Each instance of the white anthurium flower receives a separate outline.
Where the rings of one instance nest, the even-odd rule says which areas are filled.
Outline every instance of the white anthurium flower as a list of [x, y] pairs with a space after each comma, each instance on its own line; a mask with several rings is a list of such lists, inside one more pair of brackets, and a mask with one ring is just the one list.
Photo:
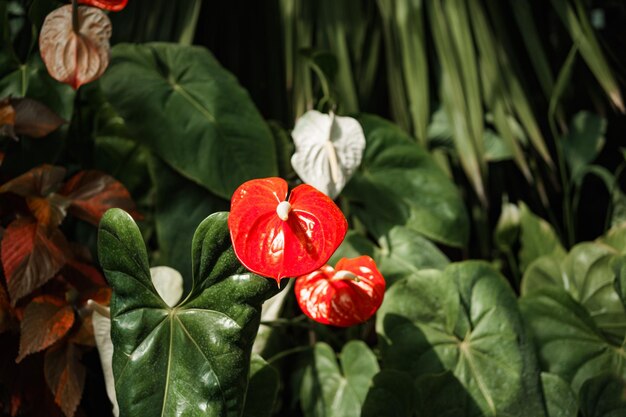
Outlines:
[[360, 123], [354, 118], [337, 116], [332, 113], [324, 114], [314, 110], [310, 110], [297, 120], [292, 136], [295, 144], [296, 150], [291, 160], [292, 166], [301, 179], [306, 183], [313, 186], [333, 199], [337, 197], [361, 163], [362, 157], [366, 144], [364, 133]]
[[[104, 376], [107, 394], [113, 406], [113, 416], [119, 417], [119, 408], [116, 398], [112, 366], [113, 350], [113, 346], [110, 333], [111, 329], [110, 311], [109, 308], [98, 304], [92, 300], [88, 300], [87, 306], [93, 311], [92, 320], [96, 345], [98, 349]], [[172, 268], [164, 266], [150, 268], [152, 283], [160, 296], [168, 306], [173, 307], [179, 302], [183, 294], [183, 279], [181, 274], [176, 270]]]

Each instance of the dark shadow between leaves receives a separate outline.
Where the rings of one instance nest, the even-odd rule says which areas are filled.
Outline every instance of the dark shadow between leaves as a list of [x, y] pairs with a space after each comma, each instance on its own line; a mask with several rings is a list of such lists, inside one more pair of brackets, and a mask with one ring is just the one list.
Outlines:
[[361, 417], [476, 417], [484, 415], [469, 393], [453, 373], [446, 369], [422, 330], [405, 317], [395, 314], [387, 314], [384, 321], [384, 327], [391, 340], [380, 339], [381, 349], [385, 358], [382, 371], [374, 377], [372, 386], [367, 395]]

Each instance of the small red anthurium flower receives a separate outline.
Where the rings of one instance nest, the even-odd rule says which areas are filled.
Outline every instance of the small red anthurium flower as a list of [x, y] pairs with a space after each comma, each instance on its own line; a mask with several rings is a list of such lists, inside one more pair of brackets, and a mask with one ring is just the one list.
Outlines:
[[342, 212], [330, 198], [311, 186], [304, 184], [294, 188], [287, 199], [288, 187], [286, 182], [280, 178], [273, 177], [248, 181], [240, 186], [233, 194], [228, 222], [233, 246], [236, 256], [245, 267], [256, 274], [276, 279], [279, 284], [283, 277], [294, 277], [310, 273], [325, 264], [343, 240], [347, 231], [347, 222]]
[[342, 327], [346, 327], [358, 324], [368, 320], [377, 311], [381, 304], [384, 296], [386, 285], [384, 278], [378, 270], [374, 260], [367, 255], [351, 259], [343, 258], [337, 263], [336, 268], [326, 265], [314, 272], [297, 278], [295, 285], [295, 294], [300, 307], [307, 316], [320, 323]]
[[78, 3], [87, 5], [97, 7], [101, 9], [112, 11], [120, 11], [126, 7], [128, 0], [79, 0]]

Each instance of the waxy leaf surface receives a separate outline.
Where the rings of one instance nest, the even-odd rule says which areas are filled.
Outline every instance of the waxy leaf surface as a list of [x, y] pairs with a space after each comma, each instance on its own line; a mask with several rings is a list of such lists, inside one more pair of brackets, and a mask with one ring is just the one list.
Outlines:
[[433, 240], [453, 246], [465, 246], [468, 237], [469, 227], [467, 215], [463, 201], [454, 184], [436, 164], [429, 153], [398, 127], [387, 121], [375, 116], [363, 115], [358, 118], [364, 130], [367, 144], [360, 167], [342, 193], [347, 197], [351, 205], [351, 210], [378, 239], [395, 226], [401, 225], [418, 232]]
[[423, 269], [437, 269], [442, 270], [449, 264], [449, 260], [436, 245], [419, 233], [403, 226], [396, 226], [377, 240], [377, 245], [357, 232], [352, 230], [348, 232], [342, 244], [331, 258], [330, 264], [338, 262], [342, 257], [356, 257], [360, 255], [369, 255], [374, 259], [380, 271], [384, 277], [388, 287], [397, 281], [418, 272]]
[[335, 352], [330, 346], [322, 342], [316, 344], [313, 348], [311, 364], [306, 368], [300, 391], [300, 397], [305, 417], [315, 417], [319, 416], [332, 417], [359, 417], [373, 378], [379, 371], [379, 367], [376, 357], [366, 344], [361, 341], [350, 341], [343, 347], [338, 363]]
[[155, 210], [154, 215], [159, 251], [158, 263], [172, 267], [181, 273], [186, 280], [184, 288], [190, 288], [191, 268], [188, 258], [192, 246], [189, 238], [204, 218], [215, 212], [228, 210], [229, 202], [216, 196], [201, 186], [183, 177], [158, 157], [154, 156], [149, 159], [149, 170], [155, 189]]
[[139, 230], [128, 214], [118, 209], [112, 209], [106, 213], [100, 224], [98, 248], [100, 262], [113, 289], [111, 304], [112, 329], [111, 335], [114, 346], [113, 365], [117, 398], [121, 415], [173, 415], [240, 416], [246, 390], [252, 344], [258, 328], [262, 302], [277, 292], [275, 284], [246, 270], [237, 260], [231, 246], [226, 213], [216, 213], [204, 220], [196, 231], [192, 244], [193, 286], [187, 298], [174, 307], [168, 306], [159, 295], [151, 280], [146, 249]]
[[74, 32], [72, 20], [72, 5], [67, 5], [59, 8], [50, 13], [46, 18], [40, 32], [39, 45], [40, 53], [49, 73], [52, 77], [77, 89], [82, 85], [98, 79], [104, 72], [109, 64], [110, 52], [111, 22], [104, 12], [94, 7], [78, 6], [78, 32]]
[[[240, 261], [250, 270], [258, 274], [279, 280], [285, 277], [295, 277], [307, 274], [323, 266], [341, 243], [347, 231], [347, 222], [341, 211], [330, 198], [309, 185], [303, 184], [292, 190], [287, 201], [287, 184], [282, 178], [266, 178], [245, 182], [235, 192], [231, 201], [231, 213], [228, 221], [235, 252]], [[281, 219], [277, 211], [278, 205], [286, 201], [291, 205], [286, 220]]]
[[[422, 271], [397, 282], [388, 290], [377, 316], [377, 330], [380, 336], [382, 358], [387, 368], [410, 373], [419, 386], [422, 378], [448, 370], [453, 373], [452, 381], [458, 381], [455, 397], [465, 392], [471, 397], [464, 415], [506, 416], [544, 416], [541, 393], [538, 389], [539, 370], [536, 368], [532, 345], [526, 336], [514, 294], [503, 277], [484, 262], [465, 262], [450, 265], [442, 272], [433, 270]], [[430, 404], [428, 415], [445, 415], [447, 401]]]
[[563, 288], [549, 287], [531, 293], [520, 300], [520, 308], [533, 334], [542, 369], [558, 375], [570, 384], [576, 394], [587, 380], [609, 371], [626, 379], [626, 364], [624, 360], [626, 353], [622, 340], [618, 341], [600, 329], [586, 308], [574, 299]]
[[521, 289], [523, 295], [531, 294], [546, 288], [557, 288], [565, 290], [572, 298], [583, 306], [590, 314], [598, 327], [617, 342], [623, 340], [626, 333], [626, 310], [614, 286], [614, 282], [617, 277], [613, 269], [613, 264], [617, 257], [617, 251], [608, 246], [589, 242], [585, 242], [577, 245], [563, 258], [557, 255], [540, 257], [527, 268], [523, 278]]
[[277, 175], [275, 148], [271, 133], [249, 96], [232, 75], [222, 68], [206, 49], [161, 43], [138, 45], [118, 44], [113, 50], [111, 67], [102, 79], [103, 88], [108, 99], [123, 119], [137, 141], [148, 146], [166, 162], [184, 176], [203, 186], [216, 195], [228, 199], [239, 185], [250, 179]]

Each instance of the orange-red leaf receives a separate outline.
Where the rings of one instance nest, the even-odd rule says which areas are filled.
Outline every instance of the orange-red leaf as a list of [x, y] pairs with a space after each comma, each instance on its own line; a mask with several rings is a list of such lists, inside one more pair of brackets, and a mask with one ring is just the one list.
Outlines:
[[61, 232], [55, 228], [50, 230], [40, 225], [32, 219], [22, 218], [12, 222], [5, 231], [1, 244], [1, 258], [8, 289], [13, 305], [21, 298], [45, 283], [57, 273], [65, 263], [65, 256], [64, 249], [67, 243]]
[[65, 343], [58, 346], [53, 347], [46, 352], [44, 363], [44, 372], [47, 384], [53, 393], [55, 398], [55, 402], [62, 410], [66, 417], [73, 417], [81, 399], [85, 382], [86, 372], [85, 368], [81, 363], [81, 352], [79, 348], [72, 343]]
[[77, 89], [82, 85], [98, 79], [104, 72], [109, 64], [110, 52], [111, 22], [104, 12], [97, 8], [82, 6], [78, 7], [78, 33], [74, 31], [72, 23], [72, 5], [66, 5], [55, 10], [47, 16], [42, 27], [39, 40], [39, 45], [42, 58], [50, 75], [58, 81], [68, 84]]
[[103, 214], [110, 208], [120, 208], [130, 213], [135, 217], [139, 217], [135, 211], [135, 205], [127, 189], [119, 182], [112, 177], [101, 172], [92, 170], [80, 172], [72, 177], [66, 184], [61, 193], [71, 200], [70, 213], [75, 216], [96, 225], [98, 224]]
[[21, 325], [19, 354], [16, 360], [18, 363], [28, 355], [43, 350], [65, 336], [74, 323], [75, 318], [73, 308], [62, 299], [52, 296], [41, 296], [32, 300], [25, 310]]
[[10, 102], [15, 111], [14, 128], [16, 134], [25, 135], [35, 138], [40, 138], [45, 136], [57, 129], [66, 121], [45, 105], [36, 100], [28, 98], [12, 98]]
[[27, 204], [31, 212], [41, 225], [55, 227], [59, 225], [66, 216], [67, 208], [69, 201], [64, 197], [54, 193], [46, 198], [30, 197], [26, 199]]
[[45, 197], [52, 192], [59, 188], [66, 173], [65, 168], [46, 164], [43, 164], [7, 182], [0, 187], [0, 193], [10, 192], [25, 197]]

